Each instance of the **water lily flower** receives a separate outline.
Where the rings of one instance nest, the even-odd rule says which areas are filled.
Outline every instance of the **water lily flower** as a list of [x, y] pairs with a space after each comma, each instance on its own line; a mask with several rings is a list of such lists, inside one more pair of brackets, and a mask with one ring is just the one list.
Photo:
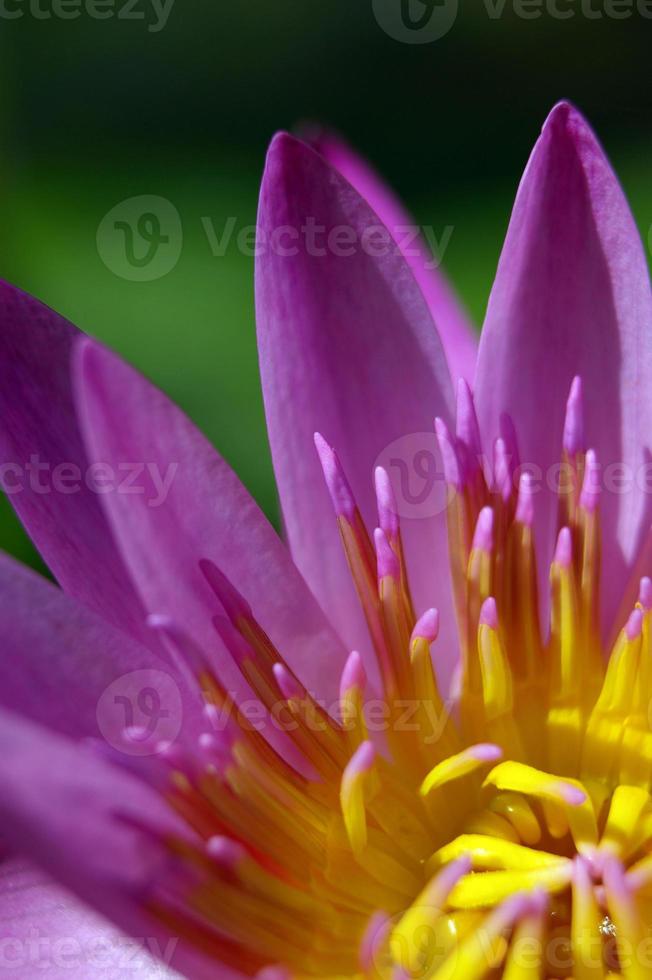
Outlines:
[[[419, 244], [406, 245], [402, 208], [363, 162], [329, 134], [307, 141], [280, 134], [270, 147], [261, 193], [256, 294], [262, 384], [287, 546], [222, 459], [172, 403], [119, 358], [15, 287], [0, 289], [0, 445], [2, 483], [59, 585], [52, 585], [5, 556], [0, 559], [0, 803], [2, 956], [17, 976], [232, 976], [455, 980], [649, 976], [652, 921], [652, 623], [650, 453], [652, 446], [652, 301], [644, 252], [624, 196], [592, 131], [576, 110], [561, 103], [547, 119], [520, 186], [478, 347], [457, 301]], [[122, 955], [127, 936], [134, 941], [139, 963]]]

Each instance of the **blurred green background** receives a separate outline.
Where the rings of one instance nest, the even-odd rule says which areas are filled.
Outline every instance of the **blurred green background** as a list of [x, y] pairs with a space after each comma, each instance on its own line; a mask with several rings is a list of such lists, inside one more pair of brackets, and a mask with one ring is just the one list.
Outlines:
[[[237, 219], [237, 229], [254, 223], [259, 180], [266, 146], [273, 132], [310, 119], [337, 127], [372, 160], [405, 199], [418, 222], [454, 231], [443, 262], [478, 325], [482, 318], [515, 188], [530, 148], [552, 103], [570, 97], [592, 120], [617, 167], [647, 243], [652, 217], [652, 86], [649, 79], [652, 24], [634, 11], [625, 19], [586, 16], [573, 0], [558, 4], [575, 15], [561, 20], [545, 9], [537, 19], [522, 19], [508, 0], [500, 17], [490, 17], [484, 2], [465, 3], [447, 36], [425, 45], [399, 43], [379, 27], [370, 0], [175, 0], [164, 29], [155, 32], [151, 0], [137, 0], [131, 11], [144, 19], [45, 16], [53, 0], [3, 0], [0, 12], [0, 114], [1, 164], [0, 275], [28, 290], [125, 355], [171, 394], [219, 447], [274, 520], [276, 504], [258, 383], [253, 316], [253, 260], [232, 245], [222, 257], [212, 255], [201, 218], [210, 220], [219, 234], [229, 216]], [[160, 194], [172, 202], [182, 218], [184, 239], [180, 261], [168, 275], [153, 282], [133, 282], [111, 272], [98, 253], [95, 236], [102, 217], [121, 200], [141, 194]], [[29, 561], [35, 558], [3, 499], [0, 508], [1, 545]]]

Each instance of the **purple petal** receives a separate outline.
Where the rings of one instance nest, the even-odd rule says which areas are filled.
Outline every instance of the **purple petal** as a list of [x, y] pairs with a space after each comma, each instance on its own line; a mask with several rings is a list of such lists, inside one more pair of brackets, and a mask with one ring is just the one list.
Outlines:
[[[377, 463], [389, 470], [398, 502], [417, 607], [440, 606], [443, 623], [452, 623], [446, 555], [443, 485], [426, 485], [426, 497], [418, 498], [428, 480], [414, 473], [415, 457], [440, 466], [432, 425], [435, 415], [452, 416], [453, 397], [445, 357], [431, 317], [412, 272], [372, 210], [351, 185], [311, 148], [283, 133], [275, 139], [269, 153], [261, 193], [259, 224], [262, 240], [271, 244], [257, 260], [256, 299], [261, 372], [272, 453], [288, 540], [295, 561], [348, 647], [368, 651], [369, 642], [342, 550], [329, 496], [313, 444], [313, 432], [320, 432], [338, 453], [368, 528], [375, 527], [374, 470]], [[351, 254], [343, 255], [339, 247], [324, 247], [324, 238], [339, 227], [356, 239]], [[285, 251], [273, 244], [280, 228], [293, 238], [293, 247]], [[407, 467], [410, 487], [420, 502], [406, 501], [406, 487], [401, 481], [401, 465]], [[312, 243], [304, 229], [313, 224], [328, 231]], [[377, 255], [370, 255], [370, 229], [374, 229]]]
[[149, 754], [160, 741], [173, 741], [180, 735], [187, 739], [196, 737], [203, 728], [200, 695], [188, 689], [171, 665], [108, 624], [44, 579], [0, 553], [0, 620], [2, 624], [2, 656], [0, 660], [0, 704], [68, 735], [101, 737], [121, 746], [121, 733], [127, 725], [140, 721], [152, 723], [151, 734], [133, 754]]
[[[0, 711], [0, 779], [3, 789], [0, 799], [0, 819], [3, 835], [13, 853], [24, 856], [91, 907], [109, 918], [130, 937], [149, 938], [149, 950], [189, 977], [209, 978], [215, 969], [159, 925], [146, 911], [146, 903], [170, 882], [174, 867], [168, 851], [158, 842], [168, 833], [185, 834], [185, 828], [155, 792], [124, 771], [71, 741], [8, 712]], [[146, 824], [156, 832], [149, 834], [139, 828]]]
[[66, 320], [36, 300], [11, 286], [0, 282], [0, 475], [10, 500], [50, 569], [66, 591], [136, 637], [144, 637], [144, 616], [117, 551], [101, 507], [98, 494], [88, 488], [95, 486], [80, 434], [71, 392], [70, 371], [71, 350], [80, 332]]
[[617, 606], [627, 571], [632, 566], [650, 521], [651, 499], [635, 482], [649, 458], [652, 427], [652, 301], [644, 252], [632, 217], [620, 187], [594, 135], [579, 113], [568, 104], [559, 104], [547, 120], [519, 188], [482, 335], [476, 381], [476, 399], [486, 444], [498, 434], [500, 412], [508, 411], [516, 424], [523, 463], [540, 467], [539, 492], [534, 495], [535, 523], [543, 583], [554, 545], [557, 501], [546, 484], [560, 458], [566, 405], [573, 378], [579, 374], [583, 383], [587, 445], [595, 449], [604, 472], [613, 463], [625, 463], [630, 476], [626, 493], [605, 489], [601, 497], [604, 534], [604, 627], [608, 625]]
[[451, 375], [455, 379], [462, 377], [469, 382], [473, 380], [477, 358], [478, 340], [476, 332], [448, 281], [438, 267], [433, 267], [433, 254], [426, 244], [420, 231], [418, 237], [412, 240], [417, 230], [413, 220], [405, 211], [400, 201], [369, 164], [354, 152], [342, 139], [330, 132], [317, 133], [310, 142], [353, 186], [366, 201], [392, 234], [399, 245], [425, 298], [439, 333], [446, 355]]
[[[0, 864], [0, 928], [3, 966], [14, 980], [32, 980], [36, 976], [44, 975], [50, 980], [87, 980], [91, 976], [106, 980], [141, 980], [145, 977], [180, 977], [148, 954], [148, 937], [141, 937], [136, 941], [117, 930], [104, 919], [46, 876], [42, 871], [19, 858], [9, 858]], [[149, 942], [152, 949], [156, 947], [151, 936]]]
[[164, 872], [167, 857], [153, 836], [150, 840], [119, 816], [147, 819], [158, 829], [174, 826], [170, 812], [153, 792], [121, 769], [104, 762], [96, 755], [65, 738], [3, 710], [0, 714], [0, 769], [3, 791], [0, 801], [3, 837], [15, 853], [23, 854], [41, 866], [58, 881], [98, 907], [111, 914], [129, 908], [139, 916], [138, 900]]
[[[79, 348], [75, 371], [79, 414], [90, 459], [109, 463], [117, 473], [132, 464], [142, 468], [136, 484], [141, 492], [117, 491], [101, 497], [127, 567], [146, 611], [172, 617], [203, 650], [221, 652], [221, 644], [212, 625], [212, 617], [221, 610], [198, 565], [201, 559], [212, 559], [251, 605], [255, 616], [309, 688], [325, 696], [337, 697], [337, 682], [346, 654], [296, 569], [280, 539], [233, 472], [186, 417], [168, 398], [112, 353], [87, 340]], [[242, 689], [241, 679], [229, 656], [224, 656], [220, 667], [222, 682], [236, 690]]]

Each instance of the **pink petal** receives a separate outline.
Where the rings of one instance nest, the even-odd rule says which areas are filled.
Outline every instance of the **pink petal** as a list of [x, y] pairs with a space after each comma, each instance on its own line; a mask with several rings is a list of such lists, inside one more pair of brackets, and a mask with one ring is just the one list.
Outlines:
[[[393, 480], [403, 526], [410, 570], [418, 608], [439, 605], [443, 624], [452, 622], [446, 555], [443, 482], [429, 485], [422, 505], [407, 503], [400, 467], [407, 467], [411, 490], [422, 491], [425, 481], [413, 470], [417, 454], [424, 454], [426, 463], [441, 468], [432, 425], [436, 414], [452, 417], [453, 398], [445, 357], [426, 304], [411, 271], [378, 218], [351, 185], [311, 148], [283, 133], [271, 145], [263, 181], [258, 223], [263, 241], [272, 242], [278, 229], [290, 229], [295, 245], [284, 254], [278, 246], [265, 248], [256, 265], [256, 298], [261, 372], [272, 453], [288, 540], [295, 561], [348, 647], [368, 652], [369, 641], [342, 552], [332, 506], [313, 444], [313, 433], [317, 431], [336, 449], [369, 529], [375, 527], [374, 468], [384, 464]], [[344, 228], [357, 239], [351, 255], [340, 255], [332, 246], [318, 255], [302, 229], [312, 223], [327, 229]], [[373, 256], [361, 244], [371, 227], [386, 238], [380, 254]], [[323, 246], [323, 237], [316, 240], [317, 253]]]
[[187, 688], [174, 666], [135, 642], [36, 574], [0, 553], [0, 621], [2, 625], [2, 656], [0, 660], [0, 704], [68, 735], [101, 737], [120, 747], [123, 728], [140, 721], [151, 724], [151, 734], [133, 754], [150, 754], [159, 741], [173, 741], [179, 736], [189, 739], [197, 736], [204, 727], [200, 695]]
[[107, 912], [129, 907], [136, 913], [135, 896], [144, 892], [165, 868], [165, 854], [153, 837], [150, 841], [117, 815], [146, 818], [159, 829], [174, 827], [170, 812], [155, 793], [130, 775], [69, 740], [1, 709], [0, 714], [1, 755], [0, 768], [3, 790], [0, 802], [3, 836], [13, 851], [28, 856], [64, 885]]
[[139, 829], [144, 823], [163, 834], [186, 832], [160, 796], [120, 768], [102, 761], [97, 755], [64, 738], [8, 712], [0, 711], [0, 779], [3, 789], [0, 799], [0, 819], [3, 835], [13, 853], [23, 855], [89, 906], [111, 919], [128, 936], [150, 938], [150, 952], [158, 952], [187, 977], [207, 978], [214, 975], [215, 964], [207, 964], [182, 942], [168, 944], [171, 937], [146, 911], [146, 901], [163, 888], [173, 870], [169, 854], [155, 836]]
[[[632, 478], [639, 475], [649, 456], [652, 426], [652, 303], [645, 255], [632, 217], [620, 187], [596, 139], [581, 115], [568, 104], [559, 104], [548, 117], [521, 182], [490, 302], [480, 347], [475, 393], [485, 441], [497, 437], [501, 412], [508, 411], [516, 424], [523, 463], [541, 467], [542, 477], [534, 496], [535, 522], [543, 583], [554, 544], [556, 525], [556, 498], [545, 482], [560, 459], [566, 403], [574, 376], [579, 375], [583, 383], [587, 444], [596, 450], [601, 467], [624, 462]], [[651, 497], [631, 479], [626, 493], [604, 491], [601, 496], [604, 534], [604, 627], [608, 626], [617, 606], [627, 572], [635, 560], [651, 515]]]
[[14, 980], [32, 980], [41, 974], [51, 980], [87, 980], [91, 976], [107, 980], [142, 980], [146, 977], [172, 978], [180, 975], [151, 958], [147, 950], [157, 948], [152, 937], [140, 937], [136, 941], [117, 930], [98, 914], [80, 902], [68, 891], [56, 884], [41, 871], [20, 858], [9, 858], [0, 864], [0, 926], [3, 966]]
[[[321, 153], [331, 165], [345, 177], [366, 201], [393, 235], [404, 255], [425, 298], [439, 333], [446, 355], [451, 375], [455, 379], [462, 377], [471, 382], [474, 377], [478, 345], [478, 337], [451, 285], [439, 268], [433, 268], [433, 254], [421, 234], [413, 241], [412, 237], [416, 230], [414, 221], [405, 211], [401, 202], [370, 165], [353, 151], [341, 138], [330, 132], [319, 132], [310, 141], [311, 145]], [[444, 229], [438, 228], [440, 234]]]
[[[146, 464], [139, 482], [143, 493], [115, 492], [101, 497], [115, 537], [138, 594], [148, 612], [171, 616], [202, 649], [220, 654], [221, 646], [211, 618], [222, 610], [199, 568], [200, 559], [212, 559], [251, 605], [255, 616], [309, 688], [325, 696], [337, 697], [337, 678], [347, 655], [331, 630], [276, 533], [227, 464], [172, 401], [116, 356], [92, 341], [79, 346], [75, 369], [78, 411], [90, 459], [109, 462], [117, 472], [125, 464]], [[220, 665], [222, 682], [236, 690], [242, 690], [241, 679], [229, 656], [224, 655]], [[155, 485], [151, 473], [172, 477], [164, 491]]]
[[[89, 489], [86, 479], [93, 477], [82, 441], [71, 392], [70, 373], [71, 350], [80, 332], [66, 320], [36, 300], [11, 286], [0, 282], [0, 469], [10, 500], [34, 542], [63, 589], [136, 637], [144, 637], [144, 616], [116, 548], [101, 507], [99, 495]], [[71, 488], [75, 483], [78, 492], [60, 492], [57, 487]]]

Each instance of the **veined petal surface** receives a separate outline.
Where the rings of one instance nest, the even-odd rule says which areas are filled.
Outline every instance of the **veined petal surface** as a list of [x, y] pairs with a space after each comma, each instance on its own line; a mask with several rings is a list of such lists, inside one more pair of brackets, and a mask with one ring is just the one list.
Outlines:
[[[329, 132], [316, 134], [310, 142], [358, 191], [393, 234], [414, 274], [427, 302], [441, 339], [453, 379], [462, 377], [470, 383], [474, 378], [478, 346], [478, 336], [455, 293], [438, 264], [443, 256], [435, 254], [426, 244], [423, 235], [392, 190], [363, 158], [353, 151], [341, 138]], [[442, 234], [445, 230], [440, 227], [436, 230]]]
[[[586, 395], [586, 437], [589, 446], [595, 449], [603, 472], [604, 571], [608, 579], [603, 610], [603, 628], [610, 625], [619, 602], [627, 571], [631, 568], [651, 519], [652, 497], [641, 485], [652, 442], [652, 299], [644, 251], [631, 214], [615, 175], [588, 124], [573, 107], [561, 103], [552, 111], [537, 142], [520, 185], [489, 305], [480, 345], [476, 382], [476, 400], [484, 439], [489, 445], [498, 434], [501, 412], [510, 413], [516, 425], [523, 463], [534, 468], [538, 485], [535, 506], [540, 568], [543, 574], [552, 554], [556, 524], [556, 479], [566, 397], [573, 377], [580, 374]], [[624, 465], [625, 483], [615, 467]]]
[[[286, 532], [293, 557], [329, 617], [337, 625], [348, 648], [369, 649], [367, 634], [349, 578], [329, 497], [312, 441], [315, 430], [336, 448], [368, 527], [372, 530], [377, 520], [373, 489], [374, 464], [395, 461], [397, 480], [404, 464], [413, 480], [415, 456], [424, 447], [433, 461], [437, 453], [431, 427], [436, 414], [451, 419], [453, 397], [445, 355], [427, 305], [413, 273], [380, 219], [355, 189], [311, 147], [283, 133], [271, 144], [262, 185], [258, 224], [265, 247], [256, 266], [256, 303], [261, 373], [271, 447]], [[411, 511], [405, 523], [406, 550], [419, 609], [435, 604], [447, 612], [450, 607], [450, 590], [444, 570], [446, 549], [444, 508], [429, 504], [420, 512]]]
[[[143, 493], [112, 493], [101, 498], [130, 575], [146, 611], [171, 616], [204, 650], [220, 656], [222, 645], [212, 625], [212, 617], [222, 609], [199, 568], [201, 559], [212, 560], [251, 604], [261, 625], [284, 651], [307, 685], [325, 697], [336, 693], [335, 678], [344, 661], [345, 652], [302, 579], [281, 540], [236, 476], [186, 416], [161, 392], [117, 356], [88, 339], [79, 347], [76, 363], [77, 406], [89, 458], [110, 463], [115, 468], [131, 460], [144, 464]], [[223, 682], [237, 691], [242, 689], [241, 677], [226, 654], [220, 663]]]

